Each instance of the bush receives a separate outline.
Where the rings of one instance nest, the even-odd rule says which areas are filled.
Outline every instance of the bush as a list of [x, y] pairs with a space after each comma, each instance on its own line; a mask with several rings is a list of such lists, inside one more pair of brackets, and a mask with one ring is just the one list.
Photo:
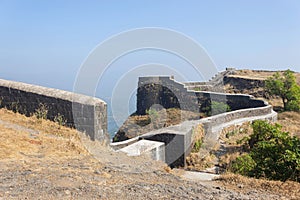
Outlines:
[[291, 101], [287, 102], [286, 106], [286, 110], [289, 111], [295, 111], [299, 112], [300, 110], [300, 102], [297, 100], [289, 100]]
[[232, 171], [240, 174], [255, 177], [257, 178], [264, 177], [269, 179], [285, 181], [288, 180], [300, 181], [300, 142], [299, 138], [290, 136], [288, 132], [281, 131], [281, 126], [277, 124], [273, 125], [265, 121], [260, 121], [255, 121], [252, 125], [253, 129], [253, 133], [248, 141], [250, 148], [250, 153], [237, 158], [232, 164]]
[[235, 173], [237, 173], [246, 176], [251, 176], [254, 169], [256, 165], [255, 161], [252, 158], [249, 154], [245, 154], [239, 157], [232, 163], [231, 170], [232, 171]]

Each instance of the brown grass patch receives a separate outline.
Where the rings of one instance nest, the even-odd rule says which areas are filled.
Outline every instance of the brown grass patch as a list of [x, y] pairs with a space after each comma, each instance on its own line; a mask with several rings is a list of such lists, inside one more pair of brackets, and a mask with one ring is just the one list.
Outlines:
[[[259, 79], [264, 80], [272, 76], [276, 72], [268, 71], [250, 70], [245, 69], [243, 70], [236, 70], [234, 74], [235, 75], [230, 75], [233, 76], [242, 77], [250, 79]], [[300, 73], [296, 72], [295, 71], [295, 75], [297, 83], [300, 84]], [[278, 71], [281, 74], [284, 72]]]
[[278, 114], [278, 123], [282, 125], [284, 131], [290, 132], [291, 134], [296, 136], [300, 138], [300, 113], [298, 112], [283, 112]]
[[[47, 156], [48, 157], [55, 157], [59, 158], [67, 156], [72, 156], [80, 154], [87, 154], [85, 147], [81, 143], [78, 133], [75, 129], [60, 126], [53, 122], [46, 120], [41, 120], [34, 117], [29, 117], [4, 109], [0, 109], [0, 120], [4, 121], [6, 124], [0, 125], [0, 135], [2, 139], [0, 146], [0, 159], [35, 157], [40, 158]], [[39, 132], [37, 133], [27, 132], [29, 131], [26, 129], [32, 129]], [[5, 125], [9, 123], [9, 126]]]
[[254, 189], [259, 190], [263, 192], [267, 192], [274, 193], [286, 196], [289, 199], [299, 199], [300, 189], [300, 183], [289, 181], [284, 182], [278, 181], [273, 181], [261, 179], [250, 178], [239, 175], [232, 174], [228, 173], [229, 174], [225, 174], [220, 177], [216, 179], [217, 182], [231, 189], [237, 190], [240, 192], [242, 192], [246, 193], [250, 190]]
[[216, 161], [216, 157], [212, 154], [209, 154], [203, 157], [203, 155], [199, 153], [190, 153], [190, 155], [186, 158], [187, 166], [186, 168], [189, 170], [198, 171], [202, 171], [213, 166]]
[[146, 115], [137, 115], [133, 114], [124, 122], [115, 136], [113, 141], [120, 141], [135, 137], [146, 133], [151, 131], [178, 124], [185, 121], [190, 120], [196, 120], [204, 117], [202, 113], [196, 113], [189, 111], [181, 110], [177, 108], [171, 108], [169, 109], [164, 109], [156, 111], [154, 109], [152, 114]]

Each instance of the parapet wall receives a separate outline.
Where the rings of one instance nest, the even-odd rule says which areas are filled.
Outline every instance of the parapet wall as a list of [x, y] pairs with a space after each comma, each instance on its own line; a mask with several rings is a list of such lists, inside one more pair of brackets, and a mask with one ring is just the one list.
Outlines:
[[146, 110], [150, 109], [154, 104], [158, 104], [167, 109], [170, 108], [177, 108], [194, 112], [200, 112], [204, 110], [209, 106], [210, 106], [212, 101], [227, 103], [232, 111], [237, 110], [251, 108], [261, 107], [266, 106], [265, 102], [261, 100], [255, 99], [250, 95], [238, 94], [229, 94], [213, 92], [203, 91], [196, 91], [188, 90], [185, 85], [176, 81], [169, 77], [141, 77], [139, 79], [137, 97], [137, 114], [142, 115], [146, 113]]
[[43, 105], [48, 110], [47, 119], [54, 121], [55, 117], [61, 114], [66, 121], [66, 125], [70, 127], [74, 127], [78, 130], [84, 132], [93, 140], [102, 140], [109, 141], [107, 131], [107, 106], [105, 102], [100, 99], [65, 91], [17, 82], [4, 80], [0, 79], [0, 108], [4, 107], [11, 110], [17, 111], [22, 114], [29, 116], [33, 114]]
[[222, 129], [236, 124], [241, 124], [245, 122], [251, 122], [257, 120], [267, 120], [272, 122], [277, 120], [277, 113], [273, 111], [272, 106], [267, 105], [263, 107], [244, 109], [228, 112], [205, 118], [199, 120], [187, 121], [181, 123], [177, 125], [172, 126], [157, 130], [154, 130], [150, 132], [133, 139], [132, 140], [144, 139], [157, 141], [165, 143], [165, 154], [166, 162], [169, 166], [174, 167], [185, 167], [186, 163], [186, 158], [190, 153], [195, 141], [192, 141], [192, 135], [194, 128], [201, 124], [203, 125], [204, 133], [203, 143], [201, 151], [201, 155], [204, 156], [211, 151], [215, 144], [218, 142]]
[[[203, 139], [203, 143], [200, 154], [204, 156], [211, 151], [214, 146], [219, 140], [222, 129], [233, 125], [256, 120], [262, 120], [277, 121], [277, 113], [273, 111], [272, 106], [265, 101], [256, 99], [252, 95], [238, 94], [229, 94], [217, 92], [201, 91], [188, 90], [188, 88], [207, 84], [205, 83], [188, 83], [184, 84], [177, 82], [171, 77], [139, 77], [137, 97], [137, 114], [142, 115], [146, 113], [148, 109], [153, 108], [157, 103], [166, 109], [171, 108], [178, 108], [185, 110], [196, 112], [202, 112], [206, 107], [211, 106], [213, 101], [225, 103], [230, 106], [230, 112], [214, 113], [212, 108], [212, 116], [197, 120], [185, 121], [177, 125], [167, 127], [162, 129], [154, 130], [126, 141], [114, 143], [113, 147], [117, 149], [131, 144], [141, 139], [151, 140], [165, 143], [165, 160], [168, 165], [172, 167], [184, 167], [186, 163], [186, 158], [190, 153], [195, 141], [193, 141], [193, 134], [194, 128], [201, 124], [205, 134]], [[222, 79], [224, 74], [228, 74], [232, 71], [227, 71], [217, 76], [210, 82], [216, 82], [218, 85]], [[154, 107], [159, 108], [159, 105]]]
[[204, 125], [204, 128], [207, 135], [211, 132], [212, 127], [217, 126], [221, 126], [222, 124], [225, 128], [226, 126], [225, 124], [234, 122], [235, 120], [248, 121], [253, 121], [258, 119], [262, 119], [271, 121], [273, 122], [277, 120], [277, 113], [273, 111], [272, 107], [271, 105], [267, 105], [263, 107], [253, 108], [243, 109], [224, 113], [213, 116], [206, 118], [200, 119], [199, 122]]

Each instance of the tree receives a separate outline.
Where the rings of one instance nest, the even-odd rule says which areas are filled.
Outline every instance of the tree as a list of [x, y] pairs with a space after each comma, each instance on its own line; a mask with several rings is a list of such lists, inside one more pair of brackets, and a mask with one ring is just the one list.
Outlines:
[[286, 70], [282, 75], [277, 72], [271, 77], [266, 80], [266, 84], [265, 84], [267, 92], [268, 92], [272, 95], [277, 95], [281, 98], [284, 105], [284, 110], [287, 111], [300, 111], [300, 86], [296, 83], [296, 79], [293, 72], [290, 70]]

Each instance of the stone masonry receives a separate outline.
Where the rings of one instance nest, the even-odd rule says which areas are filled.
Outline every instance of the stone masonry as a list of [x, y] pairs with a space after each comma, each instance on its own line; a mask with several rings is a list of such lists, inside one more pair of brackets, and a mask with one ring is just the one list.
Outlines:
[[74, 127], [78, 130], [84, 132], [93, 140], [104, 140], [108, 142], [109, 138], [107, 132], [107, 106], [105, 102], [99, 99], [66, 91], [59, 90], [23, 83], [11, 81], [3, 80], [0, 79], [0, 108], [4, 107], [11, 110], [16, 111], [27, 116], [31, 116], [42, 106], [48, 110], [47, 119], [54, 121], [55, 117], [60, 114], [66, 122], [66, 125], [70, 127]]
[[152, 105], [158, 104], [167, 109], [170, 108], [177, 108], [194, 112], [203, 112], [204, 109], [211, 105], [212, 101], [225, 103], [229, 105], [231, 111], [243, 109], [261, 107], [266, 106], [263, 100], [254, 99], [251, 95], [239, 94], [228, 94], [215, 92], [201, 91], [192, 91], [188, 90], [184, 84], [180, 83], [169, 77], [140, 77], [139, 79], [137, 97], [137, 114], [142, 115], [146, 114], [146, 111], [151, 108]]

